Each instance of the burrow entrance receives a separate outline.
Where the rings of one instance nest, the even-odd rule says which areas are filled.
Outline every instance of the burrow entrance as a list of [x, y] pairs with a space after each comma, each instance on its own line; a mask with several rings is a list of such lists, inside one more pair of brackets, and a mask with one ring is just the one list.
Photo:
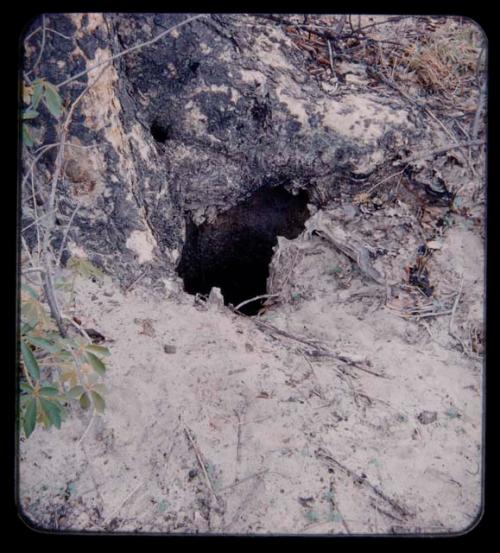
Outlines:
[[[191, 294], [208, 294], [213, 286], [221, 289], [226, 304], [230, 303], [235, 306], [248, 299], [266, 293], [266, 283], [269, 273], [269, 266], [278, 235], [291, 239], [295, 238], [303, 231], [305, 222], [310, 215], [307, 208], [308, 198], [307, 192], [301, 191], [296, 195], [291, 194], [283, 186], [261, 188], [247, 200], [223, 213], [212, 224], [204, 223], [198, 227], [189, 219], [187, 225], [186, 240], [177, 272], [183, 278], [185, 291]], [[256, 315], [264, 300], [253, 302], [241, 308], [241, 312], [250, 315]]]

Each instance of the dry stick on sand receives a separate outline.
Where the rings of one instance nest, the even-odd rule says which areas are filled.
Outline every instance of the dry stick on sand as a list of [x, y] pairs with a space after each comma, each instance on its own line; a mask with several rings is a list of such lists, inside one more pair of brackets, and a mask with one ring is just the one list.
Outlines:
[[414, 161], [426, 159], [435, 155], [441, 154], [453, 149], [460, 148], [465, 148], [473, 146], [478, 146], [486, 143], [484, 140], [472, 140], [467, 142], [450, 144], [442, 147], [424, 152], [418, 153], [413, 156], [403, 159], [400, 163], [404, 164], [408, 164]]
[[463, 353], [468, 354], [467, 350], [461, 338], [456, 335], [453, 331], [453, 325], [455, 314], [462, 292], [463, 287], [464, 279], [463, 275], [462, 275], [458, 293], [457, 293], [452, 310], [451, 311], [451, 315], [449, 323], [449, 327], [448, 331], [450, 336], [458, 342], [462, 348]]
[[244, 306], [252, 302], [256, 301], [260, 299], [275, 297], [277, 297], [281, 295], [280, 293], [275, 293], [273, 294], [265, 294], [259, 295], [244, 301], [239, 304], [235, 307], [234, 306], [234, 311], [238, 311]]
[[351, 358], [346, 354], [330, 351], [315, 341], [303, 339], [293, 335], [285, 331], [267, 323], [258, 320], [254, 320], [254, 324], [263, 329], [268, 331], [272, 334], [276, 334], [298, 342], [311, 348], [313, 351], [305, 352], [306, 354], [316, 358], [323, 357], [336, 359], [346, 364], [354, 367], [369, 374], [382, 378], [388, 378], [384, 374], [373, 371], [361, 365], [360, 361]]
[[269, 469], [265, 469], [261, 471], [250, 475], [245, 477], [240, 480], [221, 489], [221, 492], [226, 492], [230, 490], [251, 479], [258, 478], [269, 472]]
[[184, 431], [187, 438], [194, 451], [199, 465], [202, 470], [204, 476], [208, 487], [213, 496], [217, 503], [221, 502], [216, 494], [213, 486], [209, 476], [206, 470], [205, 466], [201, 452], [194, 439], [190, 430], [186, 427], [184, 427]]
[[389, 497], [376, 486], [372, 484], [365, 478], [358, 475], [353, 471], [332, 457], [332, 455], [321, 447], [315, 453], [316, 457], [324, 461], [331, 466], [335, 466], [341, 469], [356, 482], [361, 484], [371, 489], [375, 494], [377, 496], [387, 503], [396, 512], [404, 518], [416, 516], [406, 508], [402, 506], [393, 499]]

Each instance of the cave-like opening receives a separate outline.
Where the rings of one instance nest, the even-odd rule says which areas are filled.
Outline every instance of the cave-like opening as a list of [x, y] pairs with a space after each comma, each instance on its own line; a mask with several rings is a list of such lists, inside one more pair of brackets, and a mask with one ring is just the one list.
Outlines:
[[[310, 215], [307, 208], [308, 192], [302, 191], [295, 195], [289, 192], [282, 186], [260, 188], [250, 198], [220, 214], [213, 223], [204, 223], [198, 226], [188, 218], [185, 243], [177, 270], [184, 282], [185, 291], [191, 294], [208, 294], [213, 286], [221, 289], [226, 304], [230, 303], [235, 306], [243, 301], [265, 293], [270, 263], [278, 235], [291, 239], [295, 238], [303, 231], [305, 222]], [[259, 300], [242, 307], [241, 312], [250, 315], [256, 315], [264, 300]]]

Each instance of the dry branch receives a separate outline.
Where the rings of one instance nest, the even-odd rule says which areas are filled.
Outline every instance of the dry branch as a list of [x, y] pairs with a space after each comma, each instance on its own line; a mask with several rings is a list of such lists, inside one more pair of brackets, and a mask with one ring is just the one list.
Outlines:
[[416, 516], [414, 514], [393, 499], [389, 497], [378, 487], [372, 484], [364, 477], [362, 477], [332, 457], [327, 451], [320, 447], [315, 453], [316, 457], [324, 461], [331, 466], [338, 467], [343, 471], [357, 483], [359, 483], [369, 488], [380, 498], [385, 502], [397, 513], [404, 518]]
[[185, 426], [184, 431], [186, 436], [195, 453], [198, 463], [202, 471], [209, 490], [212, 494], [217, 503], [219, 503], [219, 499], [215, 492], [213, 485], [209, 476], [206, 469], [201, 452], [190, 430]]

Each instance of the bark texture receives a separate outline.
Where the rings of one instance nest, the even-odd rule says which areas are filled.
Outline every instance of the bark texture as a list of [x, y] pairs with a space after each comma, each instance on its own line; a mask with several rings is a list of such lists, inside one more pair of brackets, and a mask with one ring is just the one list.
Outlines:
[[[65, 225], [77, 204], [81, 203], [69, 233], [69, 245], [75, 252], [81, 248], [91, 260], [126, 285], [145, 270], [151, 279], [174, 275], [184, 246], [187, 225], [214, 221], [217, 215], [247, 200], [258, 189], [280, 185], [292, 192], [306, 190], [311, 204], [323, 205], [338, 198], [346, 187], [351, 189], [394, 158], [394, 152], [408, 153], [424, 132], [414, 110], [398, 96], [382, 96], [362, 65], [343, 69], [350, 86], [317, 80], [305, 71], [306, 56], [276, 24], [253, 15], [218, 15], [202, 17], [172, 32], [154, 44], [127, 54], [110, 64], [76, 109], [68, 138], [74, 144], [96, 146], [90, 149], [66, 147], [64, 177], [58, 185], [58, 216], [61, 227], [54, 235], [54, 246], [60, 244]], [[42, 56], [30, 77], [41, 77], [57, 84], [107, 58], [163, 32], [168, 27], [185, 19], [187, 15], [56, 14], [45, 17], [47, 27], [62, 34], [47, 31]], [[45, 109], [32, 125], [39, 145], [56, 141], [56, 121]], [[59, 88], [67, 107], [97, 74], [99, 69]], [[36, 172], [41, 202], [48, 193], [53, 157], [50, 152], [41, 161]], [[41, 49], [41, 32], [25, 40], [25, 69], [33, 67]], [[25, 212], [23, 226], [32, 222], [32, 212]], [[27, 235], [29, 245], [34, 245], [34, 232]], [[42, 22], [36, 19], [25, 36]]]

